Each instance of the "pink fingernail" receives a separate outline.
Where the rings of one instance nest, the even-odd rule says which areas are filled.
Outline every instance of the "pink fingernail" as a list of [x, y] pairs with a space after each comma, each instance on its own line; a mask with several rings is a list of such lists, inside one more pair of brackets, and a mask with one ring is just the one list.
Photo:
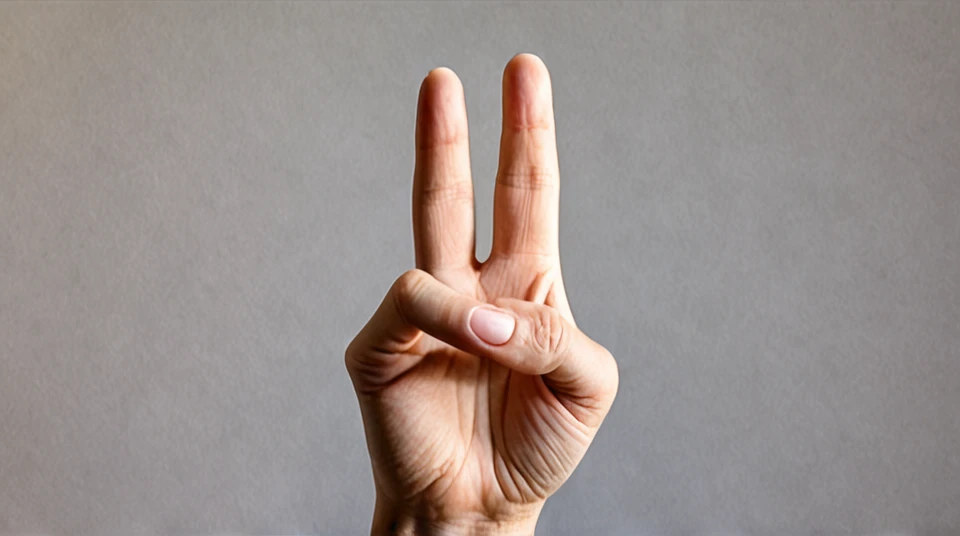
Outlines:
[[515, 328], [515, 320], [511, 315], [496, 309], [490, 308], [486, 306], [478, 306], [472, 312], [469, 322], [470, 329], [482, 340], [493, 345], [500, 345], [505, 343], [510, 340]]

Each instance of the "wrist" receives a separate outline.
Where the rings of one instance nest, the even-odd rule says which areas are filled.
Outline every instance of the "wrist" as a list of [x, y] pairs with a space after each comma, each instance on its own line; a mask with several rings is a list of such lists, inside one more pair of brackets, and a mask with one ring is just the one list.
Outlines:
[[406, 536], [533, 536], [542, 504], [525, 506], [521, 511], [514, 512], [507, 516], [494, 518], [478, 514], [462, 514], [455, 516], [420, 515], [378, 500], [376, 506], [371, 532], [373, 536], [401, 535]]

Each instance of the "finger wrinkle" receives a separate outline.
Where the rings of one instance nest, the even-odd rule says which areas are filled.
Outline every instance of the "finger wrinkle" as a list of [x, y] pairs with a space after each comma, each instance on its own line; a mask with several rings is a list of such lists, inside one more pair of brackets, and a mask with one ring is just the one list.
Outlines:
[[[416, 149], [420, 152], [430, 152], [438, 150], [458, 147], [464, 144], [467, 140], [467, 133], [459, 128], [450, 129], [447, 125], [439, 126], [434, 124], [431, 128], [435, 132], [425, 133], [419, 137]], [[447, 131], [454, 130], [451, 132]]]
[[472, 202], [474, 196], [472, 183], [468, 181], [454, 181], [420, 189], [418, 193], [421, 202], [426, 206], [442, 204], [446, 204], [450, 202]]
[[538, 190], [555, 189], [559, 187], [558, 174], [549, 168], [541, 166], [527, 166], [517, 169], [509, 169], [501, 171], [497, 176], [497, 184], [513, 188], [528, 190]]
[[509, 127], [513, 133], [523, 134], [524, 133], [535, 133], [547, 131], [552, 131], [554, 127], [554, 124], [548, 120], [538, 120], [529, 122], [523, 121], [517, 121], [509, 123]]

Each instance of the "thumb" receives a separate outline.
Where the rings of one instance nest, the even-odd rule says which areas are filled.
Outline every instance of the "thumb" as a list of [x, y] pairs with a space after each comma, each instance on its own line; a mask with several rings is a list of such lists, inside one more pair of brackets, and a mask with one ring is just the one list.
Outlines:
[[378, 310], [347, 350], [347, 365], [351, 372], [384, 373], [384, 381], [394, 378], [416, 364], [417, 356], [404, 356], [398, 360], [396, 355], [409, 351], [424, 333], [469, 353], [492, 360], [522, 374], [543, 376], [544, 381], [575, 415], [583, 421], [602, 420], [616, 395], [618, 378], [616, 362], [610, 352], [587, 336], [552, 307], [516, 299], [500, 298], [491, 305], [461, 294], [442, 283], [425, 271], [414, 269], [403, 274], [393, 285]]

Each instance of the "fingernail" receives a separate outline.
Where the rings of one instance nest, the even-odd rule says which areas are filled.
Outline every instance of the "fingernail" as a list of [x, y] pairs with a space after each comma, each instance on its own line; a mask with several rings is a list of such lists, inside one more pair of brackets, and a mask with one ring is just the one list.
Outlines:
[[469, 323], [470, 329], [482, 340], [489, 344], [496, 345], [504, 344], [511, 338], [515, 328], [515, 321], [513, 317], [501, 311], [484, 306], [478, 306], [472, 312]]

